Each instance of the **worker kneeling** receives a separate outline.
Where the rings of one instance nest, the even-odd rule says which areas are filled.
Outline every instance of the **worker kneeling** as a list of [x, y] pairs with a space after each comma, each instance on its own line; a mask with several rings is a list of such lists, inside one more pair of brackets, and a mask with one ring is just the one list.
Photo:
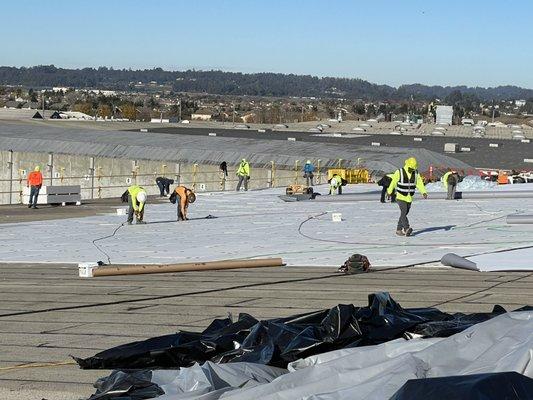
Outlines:
[[143, 218], [144, 214], [145, 204], [147, 199], [147, 195], [146, 191], [143, 187], [136, 185], [132, 185], [127, 189], [128, 197], [128, 202], [129, 206], [127, 223], [131, 226], [135, 214], [137, 224], [144, 224]]
[[169, 199], [171, 203], [176, 204], [177, 202], [177, 221], [184, 220], [188, 220], [187, 213], [188, 205], [194, 203], [196, 199], [196, 196], [192, 190], [183, 186], [178, 186], [171, 195]]
[[426, 200], [427, 194], [422, 178], [417, 170], [417, 162], [415, 158], [411, 157], [405, 161], [404, 167], [395, 171], [392, 177], [392, 180], [387, 190], [387, 197], [389, 198], [396, 189], [396, 202], [398, 203], [400, 210], [400, 217], [397, 226], [396, 234], [402, 236], [410, 236], [413, 231], [409, 224], [407, 216], [410, 210], [415, 192], [417, 188]]

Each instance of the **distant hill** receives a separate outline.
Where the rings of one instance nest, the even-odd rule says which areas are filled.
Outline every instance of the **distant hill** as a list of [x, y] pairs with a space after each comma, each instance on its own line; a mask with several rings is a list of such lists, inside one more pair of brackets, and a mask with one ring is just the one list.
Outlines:
[[95, 68], [71, 69], [59, 68], [52, 65], [26, 68], [0, 67], [0, 85], [22, 85], [27, 87], [42, 88], [57, 86], [65, 86], [79, 88], [94, 88], [124, 90], [133, 90], [138, 82], [145, 84], [152, 82], [169, 86], [176, 92], [203, 92], [213, 94], [287, 97], [291, 96], [304, 97], [339, 98], [371, 100], [430, 100], [436, 98], [444, 98], [454, 91], [476, 95], [480, 100], [533, 99], [533, 90], [512, 86], [501, 86], [493, 88], [486, 88], [459, 86], [453, 87], [429, 86], [418, 84], [403, 85], [398, 88], [375, 84], [359, 79], [335, 78], [328, 77], [320, 78], [308, 75], [300, 75], [273, 73], [260, 73], [250, 74], [216, 71], [165, 71], [160, 68], [145, 70], [119, 70], [105, 67]]

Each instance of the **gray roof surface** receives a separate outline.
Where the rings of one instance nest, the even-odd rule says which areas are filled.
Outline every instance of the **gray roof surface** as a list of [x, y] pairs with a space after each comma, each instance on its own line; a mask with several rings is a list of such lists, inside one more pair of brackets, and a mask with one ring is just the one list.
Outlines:
[[176, 135], [163, 133], [122, 131], [108, 131], [88, 129], [66, 128], [59, 126], [0, 122], [0, 150], [81, 155], [100, 157], [172, 161], [189, 163], [216, 164], [225, 161], [231, 164], [237, 164], [244, 156], [256, 167], [268, 166], [273, 160], [278, 168], [293, 168], [297, 159], [302, 163], [307, 159], [321, 159], [321, 166], [335, 166], [339, 158], [343, 158], [343, 165], [356, 166], [358, 157], [369, 170], [384, 172], [391, 171], [402, 165], [407, 157], [413, 156], [418, 159], [420, 170], [425, 170], [431, 165], [444, 165], [460, 169], [470, 169], [469, 165], [461, 161], [422, 148], [414, 149], [407, 148], [362, 146], [351, 143], [328, 143], [246, 138], [238, 137], [211, 137], [206, 134], [202, 135], [184, 134]]

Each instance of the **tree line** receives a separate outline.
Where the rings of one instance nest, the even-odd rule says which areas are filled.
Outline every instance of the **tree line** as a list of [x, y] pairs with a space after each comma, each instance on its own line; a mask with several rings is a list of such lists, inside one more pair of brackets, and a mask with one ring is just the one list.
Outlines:
[[436, 99], [443, 99], [457, 91], [477, 98], [481, 101], [533, 98], [533, 90], [512, 86], [501, 86], [489, 88], [458, 86], [448, 87], [417, 84], [403, 85], [397, 88], [386, 85], [380, 85], [359, 79], [324, 77], [320, 78], [315, 76], [274, 73], [259, 73], [249, 74], [219, 71], [198, 71], [194, 70], [180, 71], [166, 71], [160, 68], [140, 70], [116, 69], [106, 67], [75, 69], [58, 68], [53, 65], [29, 67], [0, 67], [0, 84], [9, 85], [19, 85], [36, 88], [44, 88], [56, 86], [64, 86], [76, 88], [93, 88], [132, 91], [144, 87], [163, 85], [175, 92], [190, 92], [229, 95], [267, 96], [278, 97], [305, 97], [359, 99], [363, 101], [414, 100], [430, 101]]

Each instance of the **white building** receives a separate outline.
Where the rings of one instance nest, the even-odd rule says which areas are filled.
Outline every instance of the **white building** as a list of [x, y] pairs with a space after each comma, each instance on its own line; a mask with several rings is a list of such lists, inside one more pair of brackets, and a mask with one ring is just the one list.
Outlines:
[[453, 115], [453, 107], [451, 106], [437, 105], [436, 108], [436, 124], [439, 124], [452, 125]]
[[526, 105], [526, 100], [515, 100], [515, 106], [520, 107], [522, 107]]

